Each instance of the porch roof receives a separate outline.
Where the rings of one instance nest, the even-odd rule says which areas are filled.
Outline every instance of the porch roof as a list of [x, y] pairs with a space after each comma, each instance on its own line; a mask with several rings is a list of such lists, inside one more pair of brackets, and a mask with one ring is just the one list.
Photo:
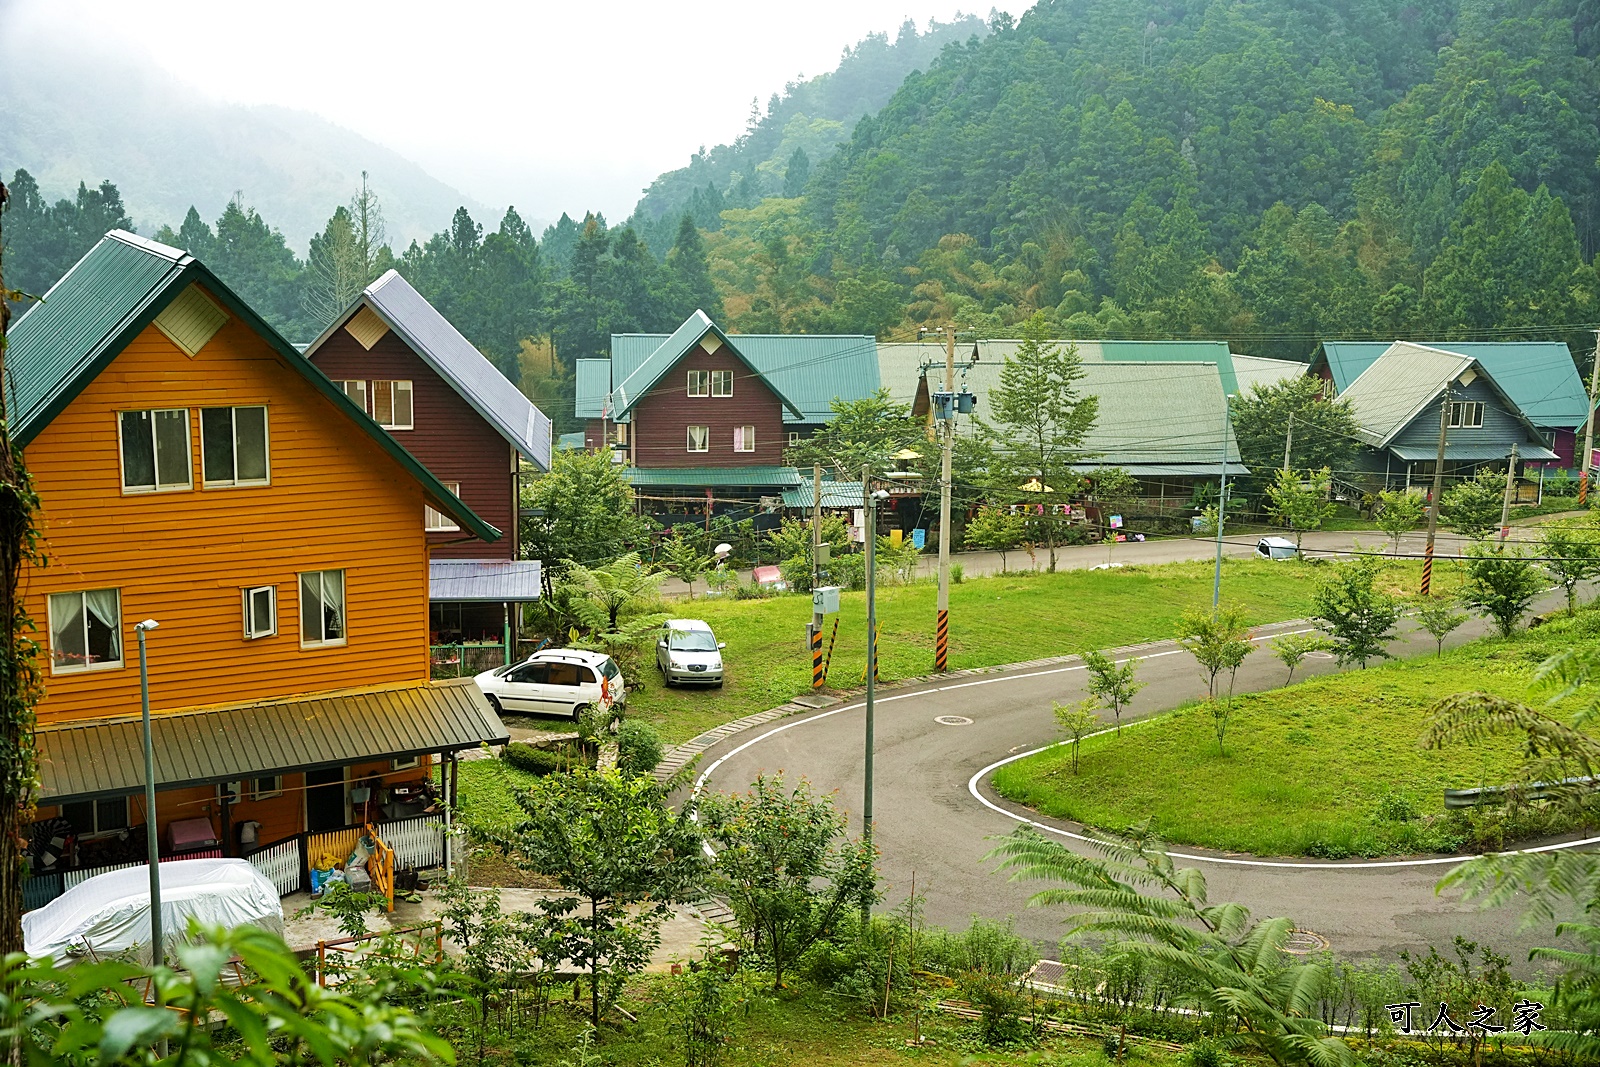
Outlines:
[[[1447, 445], [1445, 455], [1446, 460], [1477, 461], [1503, 460], [1508, 458], [1508, 447], [1494, 444], [1478, 444], [1474, 445]], [[1391, 446], [1389, 450], [1395, 457], [1408, 462], [1433, 462], [1437, 455], [1437, 446], [1413, 447]], [[1544, 461], [1558, 459], [1558, 454], [1546, 447], [1530, 443], [1518, 443], [1519, 460]]]
[[539, 599], [542, 587], [540, 560], [430, 560], [429, 567], [429, 601], [474, 602], [525, 602]]
[[[472, 748], [509, 741], [507, 730], [470, 678], [439, 682], [412, 682], [162, 713], [151, 716], [156, 788], [199, 786], [238, 779]], [[66, 724], [37, 731], [42, 804], [131, 794], [144, 786], [140, 719], [134, 717]]]

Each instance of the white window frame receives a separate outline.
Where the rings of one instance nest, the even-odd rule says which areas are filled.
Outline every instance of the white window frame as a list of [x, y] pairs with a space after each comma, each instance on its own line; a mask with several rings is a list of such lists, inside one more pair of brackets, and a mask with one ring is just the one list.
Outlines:
[[801, 434], [797, 431], [789, 431], [787, 435], [788, 447], [794, 447], [800, 444], [801, 440]]
[[[276, 587], [269, 585], [241, 588], [243, 635], [247, 641], [276, 635], [278, 631], [278, 613], [276, 599]], [[262, 625], [254, 610], [254, 602], [256, 594], [266, 592], [268, 601], [266, 626]]]
[[[348, 572], [341, 568], [326, 568], [313, 571], [298, 573], [296, 578], [297, 614], [296, 623], [302, 649], [314, 649], [344, 647], [348, 641]], [[317, 576], [319, 604], [325, 600], [326, 585], [324, 576], [331, 573], [340, 573], [341, 602], [338, 610], [343, 631], [340, 637], [308, 641], [305, 636], [304, 619], [305, 608], [304, 597], [304, 581], [309, 576]]]
[[750, 424], [733, 427], [733, 452], [738, 453], [752, 453], [756, 452], [755, 441], [755, 426]]
[[[1451, 401], [1449, 428], [1466, 429], [1478, 429], [1483, 427], [1484, 410], [1485, 406], [1482, 401]], [[1475, 420], [1469, 422], [1469, 415], [1475, 416]]]
[[[250, 786], [250, 796], [252, 800], [257, 801], [274, 798], [283, 795], [283, 775], [258, 775], [248, 779]], [[268, 789], [261, 789], [261, 782], [271, 780]]]
[[64, 675], [106, 670], [120, 669], [125, 665], [127, 652], [122, 628], [120, 588], [109, 589], [117, 595], [117, 623], [116, 627], [119, 656], [115, 661], [105, 661], [97, 663], [61, 664], [57, 662], [56, 632], [54, 602], [57, 597], [77, 595], [80, 599], [80, 617], [85, 628], [84, 643], [86, 650], [88, 645], [87, 628], [89, 612], [85, 597], [88, 592], [99, 592], [105, 590], [71, 590], [49, 594], [46, 600], [51, 649], [50, 660], [50, 674], [55, 675]]
[[[119, 460], [119, 484], [124, 495], [136, 495], [165, 492], [189, 491], [193, 488], [192, 427], [188, 408], [150, 408], [146, 409], [121, 409], [116, 412]], [[154, 484], [150, 487], [128, 486], [123, 434], [123, 415], [144, 412], [150, 414], [151, 447], [152, 451]], [[184, 460], [186, 479], [183, 483], [162, 483], [160, 454], [155, 415], [165, 412], [182, 412], [184, 420], [184, 432], [185, 446]]]
[[[202, 485], [205, 489], [231, 487], [255, 487], [271, 485], [271, 452], [269, 416], [267, 405], [259, 404], [200, 409]], [[204, 424], [206, 411], [228, 411], [233, 437], [234, 478], [210, 480], [205, 477], [206, 465]], [[238, 474], [238, 462], [239, 444], [236, 412], [243, 409], [258, 409], [262, 410], [263, 448], [266, 465], [266, 474], [263, 478], [239, 479]]]
[[[690, 453], [707, 453], [710, 449], [710, 427], [703, 425], [688, 425], [686, 429], [686, 451]], [[695, 447], [697, 435], [699, 439], [700, 447]], [[699, 431], [698, 436], [695, 431]]]
[[710, 397], [710, 371], [689, 369], [686, 375], [686, 396], [693, 398]]
[[[459, 524], [451, 517], [425, 504], [424, 528], [425, 532], [456, 532], [460, 530]], [[459, 497], [460, 493], [460, 482], [442, 482], [446, 488]]]
[[406, 758], [397, 758], [390, 761], [391, 771], [400, 771], [414, 769], [420, 767], [421, 754], [416, 754]]
[[[62, 818], [66, 818], [65, 807], [86, 803], [90, 805], [93, 813], [93, 829], [79, 835], [79, 841], [100, 839], [127, 829], [131, 826], [131, 812], [129, 808], [129, 797], [114, 797], [85, 801], [78, 801], [58, 806], [58, 812]], [[101, 829], [98, 818], [100, 804], [119, 800], [123, 803], [124, 820], [121, 826]]]
[[[711, 396], [721, 398], [731, 398], [734, 394], [734, 370], [711, 370]], [[721, 390], [725, 385], [725, 391]]]
[[[338, 380], [336, 383], [350, 400], [356, 403], [364, 413], [370, 413], [368, 402], [368, 382], [362, 378], [354, 380]], [[353, 391], [352, 387], [356, 387]]]
[[[370, 382], [371, 416], [384, 428], [390, 430], [414, 430], [415, 399], [412, 379], [377, 379]], [[390, 421], [386, 422], [379, 414], [379, 386], [388, 386], [390, 413]], [[396, 397], [402, 392], [406, 395], [407, 417], [403, 423], [395, 418]]]

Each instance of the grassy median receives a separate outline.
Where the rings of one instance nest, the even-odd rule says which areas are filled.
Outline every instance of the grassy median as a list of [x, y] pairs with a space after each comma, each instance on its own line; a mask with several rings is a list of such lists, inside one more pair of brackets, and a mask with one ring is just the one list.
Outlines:
[[[1486, 639], [1431, 657], [1395, 662], [1236, 698], [1224, 755], [1219, 754], [1210, 710], [1196, 703], [1114, 734], [1083, 741], [1076, 776], [1064, 746], [1001, 768], [994, 784], [1003, 795], [1056, 817], [1114, 830], [1151, 817], [1158, 832], [1173, 842], [1268, 856], [1377, 856], [1501, 846], [1520, 832], [1563, 828], [1530, 815], [1523, 823], [1507, 822], [1497, 809], [1446, 817], [1443, 789], [1507, 783], [1519, 768], [1519, 738], [1503, 737], [1431, 751], [1420, 746], [1431, 706], [1444, 696], [1472, 688], [1523, 701], [1543, 701], [1528, 689], [1537, 663], [1563, 648], [1600, 639], [1600, 611], [1588, 610], [1506, 640]], [[1550, 710], [1565, 717], [1577, 708], [1574, 698]]]

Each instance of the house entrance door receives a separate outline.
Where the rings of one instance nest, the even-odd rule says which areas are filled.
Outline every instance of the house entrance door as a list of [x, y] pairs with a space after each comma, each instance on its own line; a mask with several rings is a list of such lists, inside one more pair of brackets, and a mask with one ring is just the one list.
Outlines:
[[306, 827], [309, 832], [320, 832], [344, 827], [346, 820], [345, 768], [334, 767], [306, 772]]

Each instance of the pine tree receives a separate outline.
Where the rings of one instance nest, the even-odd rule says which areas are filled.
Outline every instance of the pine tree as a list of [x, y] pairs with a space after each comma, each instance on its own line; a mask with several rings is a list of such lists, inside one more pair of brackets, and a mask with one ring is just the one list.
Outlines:
[[797, 147], [788, 162], [784, 178], [783, 197], [792, 198], [801, 196], [810, 177], [811, 168], [809, 157], [803, 147]]
[[666, 259], [667, 268], [670, 275], [672, 312], [680, 321], [697, 309], [702, 310], [716, 322], [723, 318], [723, 304], [712, 279], [704, 241], [690, 214], [686, 213], [681, 218], [676, 240]]

